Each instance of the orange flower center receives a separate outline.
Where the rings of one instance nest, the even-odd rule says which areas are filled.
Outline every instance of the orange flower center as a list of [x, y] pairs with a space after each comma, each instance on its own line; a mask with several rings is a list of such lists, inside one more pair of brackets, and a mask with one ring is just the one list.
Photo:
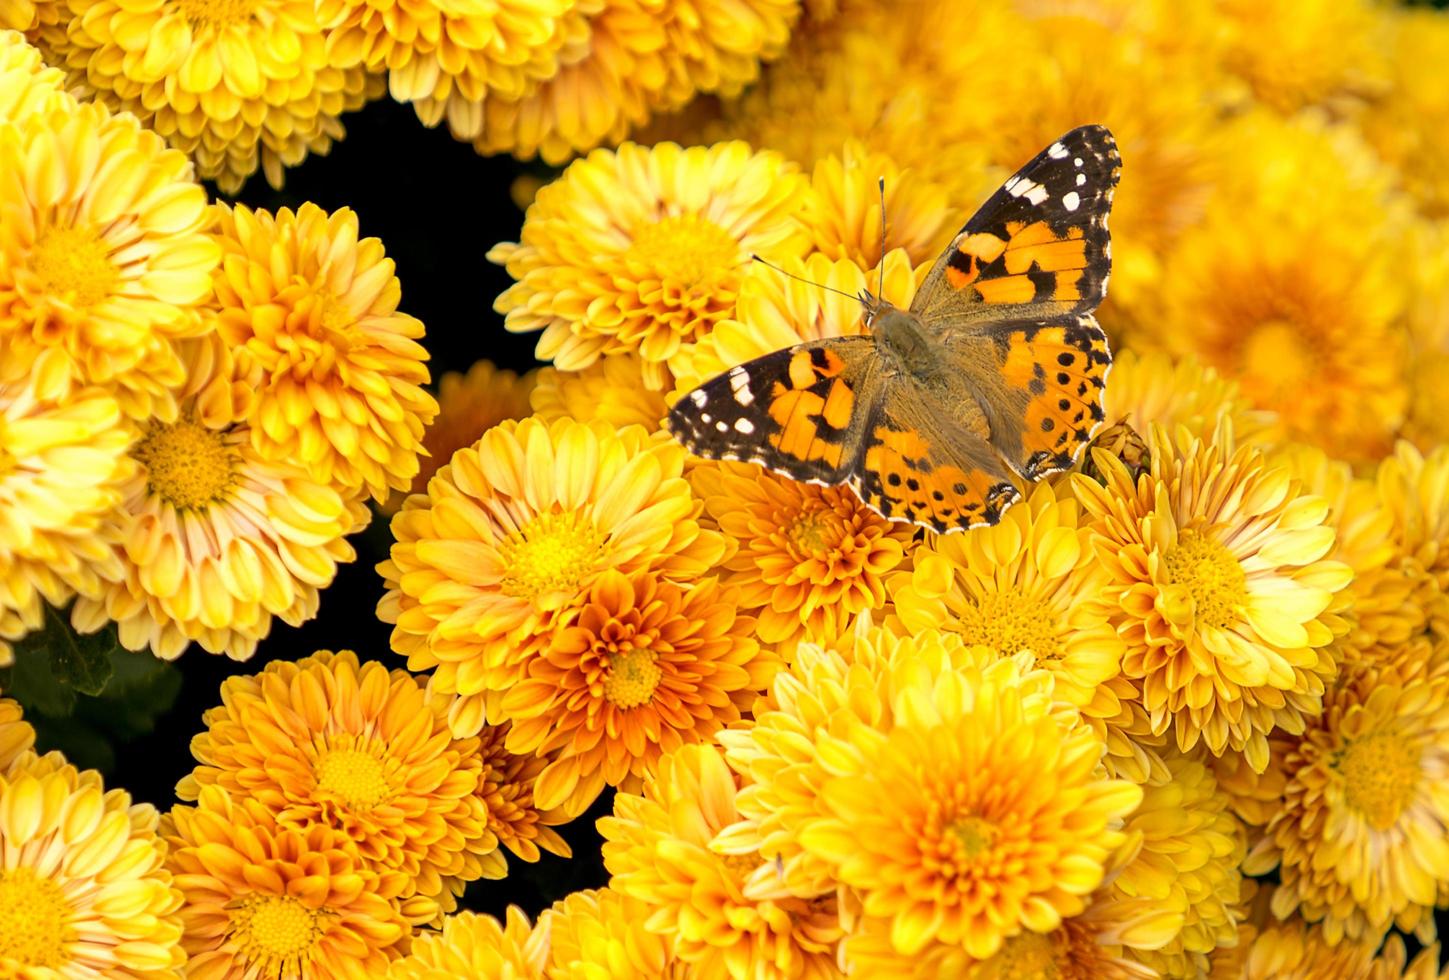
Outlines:
[[1249, 331], [1243, 342], [1240, 363], [1246, 367], [1259, 366], [1268, 369], [1255, 378], [1261, 387], [1270, 388], [1277, 393], [1290, 394], [1321, 376], [1316, 357], [1311, 347], [1307, 344], [1301, 328], [1283, 320], [1270, 320]]
[[302, 965], [310, 961], [312, 951], [324, 930], [326, 910], [308, 908], [292, 896], [253, 896], [241, 900], [229, 907], [231, 940], [240, 951], [239, 957], [250, 975], [267, 976], [300, 975]]
[[604, 685], [604, 694], [607, 700], [620, 708], [631, 708], [649, 702], [663, 675], [661, 668], [656, 663], [657, 653], [649, 649], [636, 648], [610, 655]]
[[1222, 630], [1236, 622], [1247, 599], [1246, 576], [1241, 566], [1225, 546], [1191, 529], [1180, 531], [1177, 544], [1164, 555], [1168, 582], [1177, 588], [1168, 597], [1169, 615], [1177, 622], [1179, 617], [1171, 614], [1175, 606], [1188, 618]]
[[354, 808], [367, 809], [385, 802], [392, 794], [381, 761], [366, 752], [353, 749], [341, 749], [327, 752], [318, 762], [315, 769], [318, 788], [333, 794]]
[[194, 26], [210, 25], [218, 27], [241, 24], [249, 20], [253, 15], [258, 5], [259, 0], [176, 0], [178, 8], [187, 21]]
[[120, 281], [120, 268], [111, 260], [110, 249], [104, 240], [92, 229], [57, 226], [48, 228], [41, 232], [28, 259], [28, 265], [35, 278], [35, 285], [42, 293], [63, 299], [76, 308], [89, 308], [109, 296]]
[[1415, 746], [1391, 732], [1378, 732], [1351, 741], [1341, 752], [1337, 761], [1337, 768], [1344, 781], [1345, 798], [1348, 804], [1361, 812], [1373, 827], [1382, 830], [1392, 827], [1404, 810], [1413, 801], [1420, 778], [1420, 752]]
[[60, 886], [50, 878], [37, 875], [30, 867], [20, 867], [0, 872], [0, 959], [35, 968], [60, 969], [68, 958], [65, 947], [74, 937], [69, 922], [72, 910]]
[[148, 484], [151, 490], [178, 509], [200, 509], [223, 499], [234, 482], [233, 451], [224, 443], [223, 434], [188, 419], [183, 419], [173, 424], [152, 423], [147, 433], [131, 451], [131, 455], [146, 467]]
[[985, 977], [1006, 979], [1022, 977], [1043, 978], [1047, 980], [1056, 980], [1062, 976], [1059, 961], [1059, 952], [1056, 932], [1044, 934], [1033, 932], [1028, 930], [1006, 940], [998, 952], [990, 959], [983, 963], [980, 972]]
[[553, 593], [576, 594], [582, 581], [592, 572], [603, 555], [607, 536], [599, 532], [588, 519], [574, 512], [541, 514], [509, 536], [499, 548], [505, 572], [500, 584], [502, 591], [509, 596], [534, 600]]
[[1062, 647], [1057, 636], [1055, 611], [1043, 599], [1026, 596], [1016, 592], [994, 592], [981, 596], [962, 610], [959, 617], [959, 628], [964, 640], [970, 644], [987, 646], [1008, 657], [1022, 650], [1030, 650], [1038, 660], [1059, 659]]
[[959, 845], [957, 856], [966, 863], [972, 862], [981, 854], [991, 849], [1000, 836], [1000, 829], [990, 822], [974, 815], [953, 821], [948, 827], [950, 834]]
[[687, 214], [666, 218], [638, 229], [624, 259], [636, 272], [657, 277], [667, 287], [691, 292], [701, 287], [706, 291], [721, 279], [735, 276], [740, 263], [741, 249], [738, 241], [722, 228], [697, 214]]

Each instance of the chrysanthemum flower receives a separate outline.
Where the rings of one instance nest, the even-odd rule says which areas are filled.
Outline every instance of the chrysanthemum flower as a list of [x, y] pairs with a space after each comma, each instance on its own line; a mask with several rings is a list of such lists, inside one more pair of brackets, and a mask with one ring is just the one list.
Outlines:
[[75, 591], [91, 597], [101, 594], [104, 580], [121, 576], [121, 563], [112, 549], [119, 538], [105, 520], [121, 498], [122, 488], [135, 466], [126, 452], [132, 440], [115, 399], [99, 387], [80, 388], [60, 397], [39, 396], [36, 387], [46, 387], [42, 379], [0, 383], [0, 663], [10, 664], [13, 652], [6, 640], [17, 640], [42, 625], [45, 603], [60, 609]]
[[529, 400], [533, 413], [547, 423], [562, 418], [572, 418], [582, 421], [602, 420], [617, 428], [629, 425], [641, 425], [652, 431], [660, 428], [668, 409], [664, 393], [648, 388], [643, 381], [643, 361], [635, 354], [617, 354], [601, 358], [581, 371], [564, 371], [549, 367], [540, 369]]
[[[1392, 517], [1391, 539], [1396, 552], [1389, 565], [1391, 575], [1400, 578], [1410, 594], [1397, 612], [1395, 626], [1413, 633], [1428, 629], [1438, 640], [1449, 638], [1449, 511], [1443, 504], [1449, 497], [1449, 447], [1439, 447], [1426, 456], [1409, 444], [1401, 441], [1393, 454], [1380, 464], [1377, 475], [1378, 494]], [[1376, 624], [1380, 638], [1393, 643], [1399, 636], [1384, 636], [1385, 624], [1381, 621]]]
[[205, 234], [206, 194], [191, 178], [189, 162], [130, 117], [113, 117], [98, 105], [56, 109], [21, 126], [0, 126], [0, 343], [5, 349], [0, 379], [40, 378], [47, 382], [43, 397], [63, 397], [69, 383], [111, 386], [128, 416], [174, 418], [175, 402], [169, 390], [185, 378], [173, 341], [204, 331], [196, 307], [211, 294], [210, 276], [220, 254]]
[[1086, 908], [1113, 850], [1125, 841], [1120, 823], [1143, 799], [1139, 786], [1101, 774], [1102, 743], [1075, 711], [1053, 700], [1051, 674], [1023, 668], [1025, 658], [1011, 658], [915, 681], [894, 695], [894, 724], [883, 732], [860, 728], [830, 763], [831, 775], [819, 792], [827, 814], [799, 831], [800, 846], [833, 866], [838, 882], [858, 891], [864, 916], [889, 920], [890, 941], [898, 953], [910, 957], [934, 941], [960, 946], [978, 960], [994, 955], [1006, 939], [1025, 930], [1046, 933]]
[[187, 0], [68, 0], [69, 26], [57, 53], [71, 73], [113, 109], [129, 111], [194, 159], [200, 176], [214, 179], [225, 193], [235, 193], [261, 165], [273, 186], [281, 186], [283, 166], [297, 166], [310, 152], [327, 153], [333, 139], [343, 135], [338, 117], [382, 93], [383, 83], [359, 66], [343, 69], [330, 64], [322, 29], [312, 0], [263, 0], [214, 6], [195, 6]]
[[1213, 980], [1338, 980], [1351, 977], [1357, 980], [1437, 980], [1444, 975], [1438, 969], [1438, 944], [1426, 947], [1410, 962], [1402, 938], [1391, 935], [1376, 955], [1375, 946], [1349, 942], [1330, 942], [1321, 928], [1294, 919], [1284, 923], [1272, 923], [1259, 930], [1254, 930], [1241, 947], [1214, 958]]
[[495, 245], [488, 258], [505, 266], [517, 282], [498, 297], [494, 308], [506, 315], [506, 326], [515, 333], [543, 329], [536, 353], [562, 370], [580, 370], [607, 354], [638, 352], [643, 359], [646, 385], [663, 388], [680, 346], [706, 334], [720, 319], [732, 315], [740, 281], [753, 253], [779, 260], [803, 254], [805, 238], [796, 217], [804, 199], [807, 182], [775, 152], [754, 152], [742, 142], [684, 149], [669, 143], [649, 148], [627, 143], [615, 151], [597, 151], [570, 166], [561, 178], [541, 190], [525, 218], [520, 244]]
[[[866, 269], [878, 266], [884, 255], [897, 248], [905, 250], [913, 266], [933, 261], [955, 231], [957, 212], [948, 202], [945, 189], [911, 170], [904, 170], [885, 154], [868, 151], [859, 141], [850, 141], [838, 152], [815, 163], [809, 195], [800, 216], [810, 235], [813, 250], [833, 259], [847, 259]], [[882, 237], [879, 181], [884, 180], [885, 233]]]
[[1282, 919], [1297, 910], [1309, 922], [1320, 922], [1330, 944], [1345, 938], [1374, 945], [1393, 925], [1429, 940], [1433, 935], [1432, 907], [1449, 881], [1449, 846], [1443, 829], [1449, 824], [1449, 678], [1443, 670], [1415, 670], [1354, 664], [1324, 697], [1324, 711], [1298, 740], [1283, 740], [1280, 764], [1288, 780], [1282, 803], [1243, 866], [1248, 873], [1260, 874], [1277, 867], [1282, 884], [1274, 892], [1271, 909]]
[[453, 740], [448, 733], [445, 706], [425, 697], [421, 682], [403, 670], [388, 671], [375, 661], [360, 665], [354, 653], [321, 651], [297, 662], [273, 662], [260, 675], [229, 677], [222, 685], [223, 704], [202, 715], [207, 730], [191, 740], [192, 752], [200, 763], [176, 788], [179, 799], [195, 802], [204, 787], [218, 786], [233, 797], [255, 799], [284, 827], [303, 830], [317, 823], [332, 827], [354, 841], [365, 864], [376, 872], [401, 871], [408, 879], [402, 898], [419, 897], [405, 909], [414, 922], [433, 919], [444, 876], [464, 871], [464, 849], [484, 836], [483, 812], [474, 797], [481, 770], [477, 739]]
[[674, 581], [690, 581], [704, 574], [725, 556], [727, 539], [699, 524], [699, 507], [682, 477], [686, 452], [664, 434], [651, 435], [638, 426], [616, 431], [606, 424], [526, 419], [491, 428], [474, 448], [460, 450], [429, 484], [427, 495], [413, 495], [394, 518], [391, 559], [377, 566], [389, 590], [377, 609], [381, 619], [395, 625], [391, 643], [415, 671], [437, 667], [430, 683], [435, 692], [457, 695], [449, 717], [459, 738], [477, 733], [486, 720], [498, 720], [500, 696], [523, 678], [527, 661], [547, 647], [561, 613], [584, 597], [601, 571], [651, 569]]
[[558, 55], [559, 71], [529, 94], [515, 100], [491, 96], [474, 104], [455, 99], [447, 106], [449, 126], [458, 138], [472, 139], [481, 154], [506, 152], [525, 159], [536, 155], [553, 165], [605, 143], [617, 143], [655, 112], [668, 112], [684, 106], [698, 93], [735, 94], [758, 77], [760, 62], [782, 54], [799, 8], [798, 0], [707, 0], [685, 3], [673, 0], [591, 0], [578, 6], [586, 17], [565, 20], [566, 45]]
[[1376, 12], [1389, 38], [1384, 46], [1391, 87], [1370, 102], [1368, 109], [1355, 117], [1365, 137], [1384, 160], [1394, 166], [1399, 184], [1412, 195], [1423, 214], [1441, 220], [1449, 213], [1449, 108], [1434, 67], [1449, 54], [1449, 21], [1439, 11], [1392, 7]]
[[184, 897], [182, 944], [188, 954], [189, 976], [380, 976], [400, 954], [411, 931], [400, 910], [397, 896], [408, 886], [404, 872], [372, 872], [345, 833], [318, 823], [304, 829], [279, 826], [266, 806], [254, 798], [232, 798], [217, 785], [202, 788], [197, 807], [175, 806], [163, 820], [162, 830], [171, 851], [166, 863]]
[[1072, 479], [1077, 495], [1094, 523], [1096, 556], [1109, 577], [1102, 595], [1115, 606], [1111, 619], [1127, 645], [1121, 671], [1138, 685], [1155, 735], [1171, 730], [1183, 752], [1202, 740], [1215, 755], [1230, 749], [1244, 751], [1256, 771], [1267, 765], [1267, 733], [1275, 728], [1301, 732], [1306, 717], [1317, 713], [1325, 682], [1337, 669], [1329, 644], [1334, 634], [1320, 617], [1352, 576], [1343, 563], [1322, 560], [1335, 542], [1325, 500], [1303, 493], [1286, 467], [1269, 464], [1257, 450], [1235, 445], [1231, 423], [1224, 419], [1209, 442], [1180, 429], [1175, 438], [1153, 428], [1150, 471], [1134, 480], [1120, 461], [1099, 453], [1107, 477], [1106, 486], [1078, 475]]
[[1104, 416], [1109, 423], [1123, 422], [1145, 437], [1153, 422], [1170, 431], [1184, 425], [1195, 435], [1206, 437], [1213, 432], [1220, 418], [1226, 416], [1232, 419], [1235, 435], [1241, 442], [1254, 442], [1274, 423], [1272, 413], [1254, 409], [1240, 391], [1240, 386], [1191, 354], [1175, 359], [1155, 349], [1141, 354], [1130, 348], [1114, 352], [1110, 383], [1103, 393]]
[[366, 524], [366, 506], [312, 480], [297, 464], [265, 461], [253, 450], [248, 425], [234, 421], [240, 395], [226, 385], [225, 353], [209, 342], [196, 344], [189, 356], [191, 387], [203, 389], [182, 401], [181, 415], [172, 422], [154, 418], [145, 423], [129, 454], [139, 464], [123, 484], [121, 503], [114, 514], [124, 574], [95, 599], [81, 595], [73, 608], [73, 622], [83, 631], [94, 631], [108, 619], [118, 622], [120, 640], [129, 650], [149, 647], [158, 657], [175, 658], [193, 641], [235, 659], [247, 659], [270, 630], [274, 616], [294, 626], [316, 614], [320, 590], [331, 583], [340, 562], [352, 561], [356, 553], [343, 537]]
[[642, 794], [619, 793], [615, 798], [613, 816], [599, 819], [605, 865], [611, 874], [610, 887], [648, 905], [647, 929], [674, 938], [676, 956], [703, 976], [745, 976], [767, 964], [771, 976], [819, 980], [838, 976], [833, 963], [842, 931], [834, 897], [810, 899], [787, 898], [751, 900], [742, 889], [748, 876], [761, 862], [747, 855], [721, 855], [709, 846], [715, 835], [739, 818], [734, 803], [738, 787], [720, 752], [712, 746], [686, 745], [661, 759], [658, 770], [644, 780]]
[[687, 974], [688, 966], [675, 956], [672, 936], [649, 931], [645, 924], [651, 908], [643, 901], [609, 888], [576, 891], [556, 903], [540, 917], [539, 928], [549, 935], [549, 960], [547, 974], [550, 980], [670, 980]]
[[358, 216], [346, 207], [330, 215], [309, 202], [294, 213], [285, 207], [276, 214], [218, 205], [215, 236], [225, 255], [215, 278], [214, 317], [218, 333], [234, 354], [236, 375], [257, 398], [250, 444], [263, 459], [301, 464], [320, 483], [348, 495], [364, 491], [380, 502], [393, 489], [407, 489], [416, 475], [424, 428], [438, 411], [437, 401], [420, 386], [428, 381], [422, 322], [398, 311], [400, 284], [378, 238], [359, 239]]
[[52, 110], [74, 106], [74, 99], [65, 92], [64, 72], [45, 64], [40, 51], [26, 42], [18, 30], [28, 29], [31, 16], [19, 16], [19, 10], [8, 23], [7, 18], [13, 11], [0, 12], [0, 119], [7, 124], [16, 123], [35, 115], [48, 115]]
[[445, 918], [440, 931], [419, 933], [414, 939], [408, 955], [392, 963], [385, 975], [388, 980], [454, 980], [465, 977], [492, 980], [526, 980], [543, 977], [549, 953], [550, 939], [548, 929], [531, 927], [527, 917], [517, 906], [509, 906], [504, 924], [492, 916], [465, 911]]
[[1115, 900], [1146, 902], [1161, 914], [1174, 916], [1177, 924], [1166, 943], [1128, 952], [1129, 957], [1150, 967], [1165, 977], [1205, 976], [1211, 950], [1236, 941], [1238, 923], [1244, 918], [1242, 879], [1238, 866], [1247, 850], [1244, 830], [1232, 811], [1230, 798], [1219, 789], [1213, 772], [1199, 757], [1170, 753], [1165, 761], [1170, 779], [1145, 785], [1143, 801], [1127, 820], [1124, 831], [1137, 840], [1132, 857], [1125, 862], [1109, 886]]
[[186, 959], [182, 946], [182, 897], [165, 866], [166, 846], [157, 835], [158, 815], [150, 804], [133, 804], [125, 790], [106, 790], [95, 770], [78, 771], [55, 752], [42, 757], [26, 752], [0, 775], [0, 850], [6, 856], [0, 878], [0, 907], [6, 924], [0, 946], [0, 973], [14, 977], [75, 976], [156, 980], [176, 976]]
[[0, 772], [7, 771], [16, 759], [33, 747], [36, 735], [33, 727], [23, 719], [23, 712], [19, 703], [9, 698], [0, 698]]
[[500, 369], [487, 360], [478, 360], [465, 373], [449, 372], [443, 374], [438, 383], [437, 416], [424, 432], [418, 457], [418, 471], [407, 490], [395, 490], [380, 508], [388, 516], [397, 512], [408, 493], [422, 493], [437, 470], [449, 462], [454, 452], [476, 442], [486, 430], [503, 421], [518, 419], [530, 414], [530, 397], [541, 372], [530, 372], [521, 376], [510, 370]]
[[755, 619], [738, 615], [738, 594], [710, 578], [684, 588], [643, 570], [628, 576], [609, 569], [596, 578], [578, 606], [558, 621], [549, 646], [527, 663], [526, 677], [504, 694], [501, 711], [513, 724], [506, 743], [511, 751], [550, 759], [533, 790], [538, 806], [581, 814], [608, 784], [636, 793], [642, 777], [657, 767], [660, 757], [684, 744], [708, 741], [715, 732], [736, 723], [771, 679], [777, 660], [754, 640]]

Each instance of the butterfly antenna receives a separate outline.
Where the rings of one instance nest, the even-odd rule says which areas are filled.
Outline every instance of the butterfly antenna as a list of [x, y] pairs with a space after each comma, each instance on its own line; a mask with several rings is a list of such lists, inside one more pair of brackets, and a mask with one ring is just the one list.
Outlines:
[[858, 302], [862, 297], [854, 296], [842, 290], [819, 283], [789, 272], [777, 265], [764, 259], [756, 254], [752, 254], [751, 258], [789, 278], [841, 295]]
[[880, 204], [881, 231], [880, 260], [879, 278], [877, 296], [883, 296], [884, 265], [886, 254], [886, 207], [884, 195], [885, 179], [883, 175], [878, 178], [878, 184]]

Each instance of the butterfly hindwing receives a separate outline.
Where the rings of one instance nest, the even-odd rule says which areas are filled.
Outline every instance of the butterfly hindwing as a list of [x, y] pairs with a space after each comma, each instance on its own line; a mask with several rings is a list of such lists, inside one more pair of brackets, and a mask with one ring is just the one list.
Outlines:
[[1112, 134], [1102, 126], [1084, 126], [1063, 135], [1012, 176], [969, 220], [937, 262], [922, 285], [912, 309], [927, 323], [975, 318], [1016, 319], [1063, 313], [1091, 313], [1103, 300], [1110, 269], [1110, 245], [1107, 221], [1121, 163]]
[[831, 484], [843, 482], [858, 449], [859, 421], [873, 407], [860, 401], [869, 397], [874, 345], [868, 336], [850, 336], [824, 339], [780, 350], [733, 368], [683, 396], [668, 414], [667, 427], [689, 450], [700, 457], [757, 462], [799, 480]]

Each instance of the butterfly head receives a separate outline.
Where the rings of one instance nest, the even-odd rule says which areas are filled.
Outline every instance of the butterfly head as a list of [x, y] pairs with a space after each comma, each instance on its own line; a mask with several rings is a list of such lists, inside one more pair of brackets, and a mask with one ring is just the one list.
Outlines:
[[874, 294], [869, 289], [862, 289], [857, 297], [864, 309], [864, 326], [869, 330], [873, 330], [882, 316], [889, 312], [898, 309], [893, 304]]

